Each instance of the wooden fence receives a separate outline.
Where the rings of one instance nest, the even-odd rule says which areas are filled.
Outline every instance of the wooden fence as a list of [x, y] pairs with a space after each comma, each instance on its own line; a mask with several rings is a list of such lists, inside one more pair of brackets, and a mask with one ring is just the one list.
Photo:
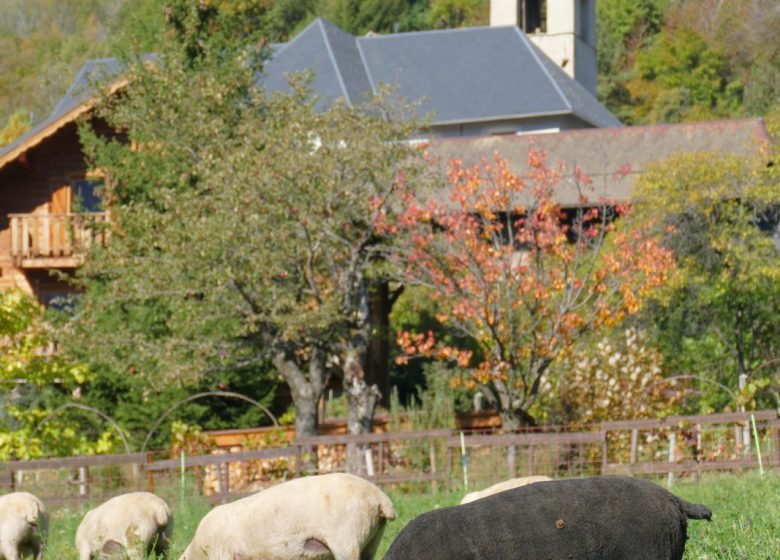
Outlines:
[[694, 475], [709, 471], [728, 471], [780, 467], [780, 419], [775, 409], [755, 412], [669, 417], [662, 419], [607, 422], [579, 429], [569, 426], [551, 426], [515, 433], [463, 434], [447, 429], [407, 432], [373, 433], [359, 436], [329, 435], [297, 439], [283, 447], [228, 452], [218, 451], [214, 454], [160, 459], [149, 453], [46, 459], [0, 463], [0, 491], [23, 490], [33, 492], [52, 507], [100, 501], [124, 491], [147, 489], [174, 498], [185, 489], [214, 501], [227, 501], [284, 480], [309, 474], [351, 471], [382, 485], [399, 484], [410, 486], [433, 484], [459, 487], [463, 481], [463, 456], [468, 469], [469, 487], [477, 488], [514, 476], [543, 474], [555, 477], [612, 474], [668, 477]]

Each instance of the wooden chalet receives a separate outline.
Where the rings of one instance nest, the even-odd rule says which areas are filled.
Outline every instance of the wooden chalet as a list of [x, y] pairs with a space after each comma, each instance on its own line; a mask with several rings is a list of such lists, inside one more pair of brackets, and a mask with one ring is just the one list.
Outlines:
[[[75, 291], [56, 271], [68, 275], [82, 264], [85, 249], [92, 244], [106, 242], [106, 228], [100, 225], [108, 221], [108, 213], [101, 207], [99, 193], [102, 182], [100, 175], [88, 167], [77, 132], [77, 120], [91, 113], [95, 102], [77, 91], [90, 69], [87, 65], [51, 115], [8, 146], [0, 150], [0, 290], [18, 288], [35, 296], [42, 304], [47, 305], [57, 298]], [[109, 133], [108, 126], [95, 122], [96, 129]], [[122, 87], [116, 80], [111, 89]]]

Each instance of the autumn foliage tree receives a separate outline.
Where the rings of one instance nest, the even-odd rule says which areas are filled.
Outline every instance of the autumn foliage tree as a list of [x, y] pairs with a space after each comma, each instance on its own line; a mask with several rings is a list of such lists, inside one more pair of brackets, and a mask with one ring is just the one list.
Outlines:
[[[380, 229], [395, 235], [398, 242], [390, 257], [401, 280], [409, 285], [425, 285], [439, 306], [438, 321], [460, 335], [463, 344], [440, 344], [431, 333], [400, 332], [397, 339], [404, 351], [401, 361], [417, 354], [457, 362], [463, 373], [455, 382], [479, 387], [496, 408], [506, 429], [534, 422], [534, 406], [542, 392], [550, 364], [566, 355], [573, 343], [586, 334], [614, 324], [639, 310], [644, 294], [665, 282], [673, 264], [672, 255], [642, 230], [628, 228], [629, 207], [589, 201], [586, 193], [590, 180], [576, 169], [573, 174], [574, 185], [580, 189], [580, 207], [564, 210], [556, 201], [556, 190], [563, 182], [563, 170], [547, 166], [543, 153], [529, 152], [530, 173], [523, 178], [513, 173], [498, 155], [493, 162], [464, 168], [457, 160], [450, 163], [448, 196], [435, 194], [425, 200], [407, 188], [398, 190], [400, 211], [396, 216], [380, 212]], [[468, 343], [477, 351], [466, 350]]]

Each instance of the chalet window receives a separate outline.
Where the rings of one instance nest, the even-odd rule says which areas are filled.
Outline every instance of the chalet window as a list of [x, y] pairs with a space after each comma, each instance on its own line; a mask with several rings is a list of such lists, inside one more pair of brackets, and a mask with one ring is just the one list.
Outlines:
[[47, 308], [65, 312], [70, 314], [74, 314], [77, 301], [78, 294], [72, 292], [58, 291], [44, 291], [40, 297], [41, 303]]
[[101, 203], [98, 193], [103, 185], [103, 179], [89, 178], [71, 181], [73, 193], [73, 211], [96, 212], [102, 210]]
[[546, 0], [521, 0], [521, 28], [527, 33], [546, 32]]

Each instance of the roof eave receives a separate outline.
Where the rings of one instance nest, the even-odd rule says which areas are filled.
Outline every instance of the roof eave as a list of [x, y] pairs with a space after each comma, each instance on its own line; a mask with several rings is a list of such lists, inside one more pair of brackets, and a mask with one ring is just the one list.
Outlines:
[[[74, 121], [79, 117], [93, 109], [99, 98], [95, 96], [75, 106], [71, 109], [63, 114], [54, 121], [33, 135], [21, 142], [0, 158], [0, 171], [2, 171], [6, 166], [15, 161], [25, 153], [56, 133], [61, 129]], [[127, 79], [123, 78], [112, 83], [109, 89], [109, 93], [112, 94], [122, 87], [127, 84]]]

